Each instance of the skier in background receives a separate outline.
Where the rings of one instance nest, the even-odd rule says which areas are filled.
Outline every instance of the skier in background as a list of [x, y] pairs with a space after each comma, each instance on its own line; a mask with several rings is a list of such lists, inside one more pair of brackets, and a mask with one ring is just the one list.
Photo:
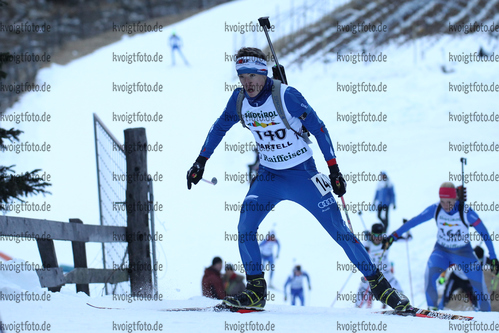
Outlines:
[[478, 299], [477, 307], [481, 311], [491, 311], [491, 306], [489, 298], [485, 297], [488, 293], [481, 265], [474, 254], [470, 241], [469, 227], [473, 226], [485, 241], [490, 255], [492, 272], [497, 275], [499, 271], [499, 265], [489, 233], [475, 211], [461, 203], [457, 198], [456, 187], [450, 182], [444, 182], [439, 189], [440, 202], [432, 205], [427, 208], [419, 215], [410, 220], [390, 235], [384, 243], [384, 248], [388, 249], [403, 233], [420, 224], [434, 218], [438, 227], [437, 241], [428, 261], [425, 276], [426, 296], [428, 308], [432, 310], [438, 310], [442, 304], [438, 305], [438, 296], [436, 283], [441, 273], [454, 264], [466, 274]]
[[[393, 205], [393, 209], [396, 209], [394, 188], [393, 185], [388, 178], [386, 172], [382, 171], [380, 174], [381, 179], [378, 182], [374, 200], [374, 204], [377, 209], [378, 213], [378, 217], [383, 224], [386, 232], [388, 229], [388, 222], [389, 209], [390, 205]], [[384, 211], [384, 217], [382, 216]]]
[[[269, 284], [269, 288], [274, 288], [272, 282], [274, 271], [273, 266], [274, 268], [274, 247], [277, 246], [277, 250], [276, 254], [275, 259], [278, 259], [280, 251], [280, 246], [279, 242], [276, 237], [274, 231], [269, 231], [266, 237], [259, 245], [262, 257], [262, 263], [265, 268], [269, 267], [270, 273]], [[266, 265], [267, 262], [267, 267]]]
[[[296, 89], [269, 78], [265, 53], [258, 48], [241, 48], [236, 55], [235, 69], [243, 87], [234, 90], [222, 114], [212, 126], [196, 160], [187, 173], [187, 186], [190, 190], [193, 184], [198, 184], [202, 178], [206, 163], [229, 129], [238, 122], [251, 131], [260, 150], [260, 162], [259, 173], [249, 190], [242, 204], [238, 228], [239, 249], [243, 265], [246, 272], [247, 286], [245, 291], [235, 296], [227, 296], [222, 303], [230, 307], [252, 309], [262, 309], [266, 303], [267, 289], [260, 250], [256, 239], [245, 239], [246, 235], [256, 235], [259, 226], [271, 209], [281, 201], [289, 200], [299, 204], [310, 212], [321, 224], [328, 233], [343, 249], [348, 257], [368, 279], [372, 291], [376, 298], [398, 310], [406, 310], [410, 306], [408, 298], [394, 289], [371, 261], [368, 254], [357, 238], [347, 227], [334, 198], [330, 191], [341, 197], [346, 193], [346, 183], [339, 169], [331, 140], [326, 127], [302, 95]], [[316, 167], [312, 151], [302, 134], [303, 125], [314, 135], [329, 168], [329, 182], [316, 178], [319, 182], [312, 180], [313, 176], [321, 177]], [[280, 85], [274, 96], [282, 102], [283, 118], [277, 113], [271, 89]], [[289, 125], [290, 129], [284, 124], [284, 118]]]
[[[371, 228], [371, 232], [368, 232], [364, 244], [372, 260], [378, 267], [388, 281], [393, 287], [402, 292], [401, 286], [393, 274], [393, 267], [388, 258], [388, 251], [384, 251], [382, 247], [383, 245], [383, 239], [386, 238], [385, 230], [383, 224], [379, 223], [374, 223]], [[372, 295], [370, 292], [368, 283], [364, 277], [362, 277], [358, 292], [355, 306], [361, 308], [365, 303], [367, 308], [371, 308], [372, 304]], [[383, 304], [383, 308], [385, 308], [386, 304]]]
[[293, 270], [292, 276], [289, 276], [284, 286], [285, 301], [287, 301], [287, 285], [290, 284], [291, 304], [293, 307], [296, 303], [295, 301], [297, 296], [299, 298], [302, 306], [304, 306], [304, 298], [303, 281], [305, 277], [308, 282], [308, 287], [311, 291], [311, 287], [309, 275], [305, 271], [301, 271], [301, 265], [296, 265]]
[[181, 48], [183, 45], [181, 38], [177, 36], [174, 30], [171, 35], [169, 40], [169, 44], [171, 48], [172, 60], [172, 66], [175, 66], [175, 51], [177, 51], [180, 55], [184, 61], [185, 65], [189, 66], [188, 62], [181, 51]]

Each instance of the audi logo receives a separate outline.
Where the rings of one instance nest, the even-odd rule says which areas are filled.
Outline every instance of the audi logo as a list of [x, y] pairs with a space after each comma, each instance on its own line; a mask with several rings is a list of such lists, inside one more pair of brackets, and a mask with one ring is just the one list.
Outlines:
[[318, 207], [322, 209], [335, 203], [334, 197], [331, 197], [318, 203]]

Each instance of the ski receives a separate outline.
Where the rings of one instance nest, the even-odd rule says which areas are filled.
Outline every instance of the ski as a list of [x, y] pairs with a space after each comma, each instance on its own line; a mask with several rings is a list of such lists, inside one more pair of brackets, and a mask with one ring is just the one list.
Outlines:
[[125, 308], [119, 308], [109, 307], [105, 307], [93, 305], [87, 302], [86, 304], [91, 307], [98, 309], [102, 309], [115, 310], [125, 310]]
[[[205, 311], [222, 312], [249, 313], [254, 312], [263, 312], [265, 309], [251, 309], [231, 307], [222, 303], [214, 306], [204, 307], [197, 307], [177, 308], [163, 309], [159, 309], [156, 311], [169, 312], [185, 312], [192, 311], [201, 312]], [[121, 308], [107, 307], [97, 306], [89, 303], [85, 303], [89, 306], [97, 309], [118, 310], [126, 310], [126, 308]]]
[[451, 314], [417, 308], [412, 308], [406, 311], [388, 310], [374, 313], [381, 313], [379, 314], [391, 315], [408, 316], [426, 318], [434, 318], [452, 320], [462, 320], [471, 321], [474, 317], [458, 315]]

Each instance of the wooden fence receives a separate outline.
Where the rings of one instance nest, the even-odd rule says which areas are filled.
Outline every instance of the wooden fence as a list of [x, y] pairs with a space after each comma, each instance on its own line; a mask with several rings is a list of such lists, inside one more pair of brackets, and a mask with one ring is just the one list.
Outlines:
[[[0, 235], [16, 237], [22, 235], [44, 235], [36, 239], [42, 263], [43, 269], [37, 270], [41, 285], [52, 291], [59, 291], [63, 285], [71, 283], [76, 284], [76, 290], [90, 294], [88, 284], [93, 283], [109, 283], [113, 284], [130, 280], [131, 294], [150, 294], [154, 293], [152, 279], [153, 267], [151, 263], [150, 244], [151, 237], [149, 228], [148, 217], [151, 207], [148, 197], [148, 180], [137, 177], [132, 177], [133, 181], [128, 182], [126, 190], [126, 202], [118, 204], [125, 204], [127, 213], [127, 227], [121, 226], [86, 225], [79, 219], [68, 219], [70, 223], [20, 217], [0, 216]], [[85, 242], [128, 242], [128, 267], [122, 267], [121, 262], [118, 269], [93, 269], [87, 267], [87, 260]], [[127, 167], [127, 175], [137, 176], [141, 174], [147, 174], [147, 143], [146, 132], [144, 128], [133, 128], [124, 130], [125, 138], [125, 151]], [[58, 263], [53, 240], [72, 241], [74, 269], [65, 275]]]
[[[92, 269], [87, 267], [85, 242], [114, 242], [126, 240], [126, 227], [101, 226], [97, 225], [86, 225], [79, 219], [70, 219], [69, 223], [18, 217], [0, 216], [0, 235], [17, 237], [24, 234], [33, 235], [43, 235], [43, 238], [36, 239], [42, 263], [43, 269], [37, 271], [41, 286], [46, 287], [51, 291], [59, 291], [64, 284], [75, 283], [77, 292], [82, 291], [89, 295], [89, 283], [116, 283], [128, 281], [129, 275], [126, 270], [100, 269]], [[63, 274], [61, 266], [59, 267], [54, 245], [54, 240], [71, 241], [73, 250], [74, 268], [70, 273]]]

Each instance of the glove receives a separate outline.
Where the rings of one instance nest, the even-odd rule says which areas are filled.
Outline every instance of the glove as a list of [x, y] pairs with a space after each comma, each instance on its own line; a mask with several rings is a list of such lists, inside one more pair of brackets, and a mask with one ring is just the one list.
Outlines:
[[202, 178], [204, 172], [204, 168], [207, 160], [207, 158], [199, 155], [192, 167], [188, 170], [187, 175], [187, 184], [189, 191], [191, 188], [193, 183], [196, 185]]
[[285, 295], [284, 298], [285, 301], [287, 301], [287, 295]]
[[393, 204], [393, 209], [396, 210], [396, 206], [397, 205]]
[[337, 164], [331, 166], [329, 166], [330, 174], [329, 176], [332, 184], [333, 191], [336, 195], [340, 197], [344, 195], [346, 192], [346, 182], [343, 177], [341, 173]]
[[392, 245], [395, 240], [394, 236], [390, 235], [389, 237], [384, 240], [383, 241], [382, 249], [384, 250], [388, 250], [391, 245]]
[[445, 284], [445, 277], [442, 277], [442, 276], [438, 279], [438, 283], [441, 285]]
[[492, 259], [491, 261], [490, 268], [491, 266], [491, 271], [494, 275], [498, 275], [499, 273], [499, 263], [498, 259]]

